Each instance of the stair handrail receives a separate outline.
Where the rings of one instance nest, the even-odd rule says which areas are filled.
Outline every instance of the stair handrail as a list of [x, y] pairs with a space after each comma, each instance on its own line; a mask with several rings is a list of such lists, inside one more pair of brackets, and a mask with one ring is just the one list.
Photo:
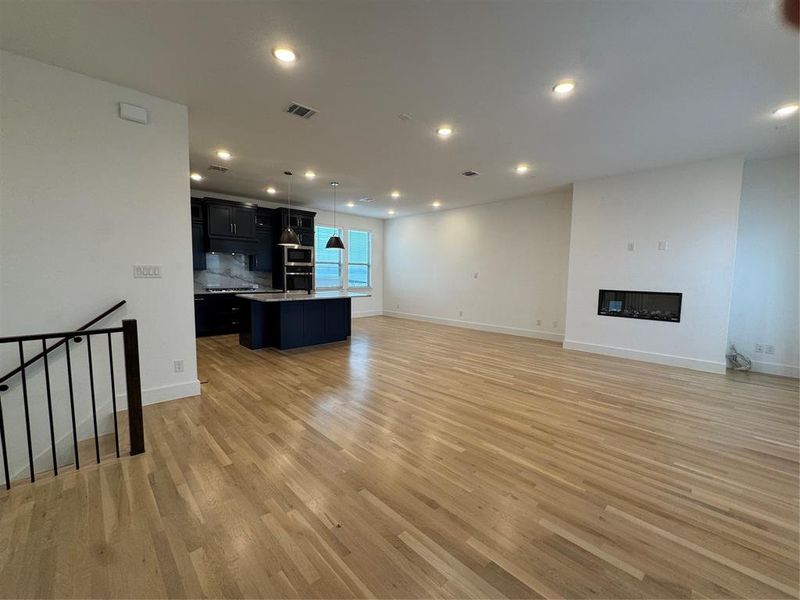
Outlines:
[[[67, 336], [62, 338], [54, 344], [26, 361], [23, 365], [18, 366], [10, 371], [0, 378], [0, 391], [4, 391], [8, 388], [4, 383], [42, 358], [46, 355], [63, 345], [71, 336]], [[86, 330], [96, 323], [100, 321], [126, 304], [126, 300], [121, 300], [110, 308], [80, 327], [75, 330], [77, 332]]]
[[[46, 342], [51, 339], [61, 339], [65, 346], [66, 365], [73, 444], [73, 462], [76, 470], [80, 470], [79, 442], [75, 408], [75, 395], [73, 385], [73, 372], [70, 349], [71, 341], [78, 341], [85, 337], [88, 374], [88, 386], [91, 399], [92, 417], [94, 433], [95, 458], [98, 465], [101, 460], [97, 412], [94, 363], [92, 357], [92, 337], [106, 337], [108, 348], [108, 369], [114, 426], [115, 456], [120, 457], [119, 431], [117, 419], [117, 398], [115, 382], [112, 335], [121, 334], [124, 357], [130, 452], [131, 456], [145, 452], [141, 380], [138, 339], [138, 328], [136, 319], [123, 319], [120, 327], [91, 329], [84, 326], [81, 330], [0, 337], [0, 345], [13, 344], [18, 348], [25, 430], [27, 442], [28, 465], [31, 483], [35, 482], [36, 475], [31, 428], [28, 379], [25, 366], [31, 363], [24, 358], [24, 342], [41, 341], [49, 425], [53, 473], [57, 477], [59, 465], [55, 435], [50, 372], [48, 365], [48, 353], [55, 345], [47, 349]], [[2, 398], [0, 398], [0, 450], [6, 490], [11, 489], [11, 481]], [[0, 392], [8, 390], [8, 385], [0, 385]]]

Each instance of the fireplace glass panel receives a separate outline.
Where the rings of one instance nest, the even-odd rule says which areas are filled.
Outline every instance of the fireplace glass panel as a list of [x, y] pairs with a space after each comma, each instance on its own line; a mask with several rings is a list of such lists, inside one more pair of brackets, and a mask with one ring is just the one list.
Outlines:
[[682, 293], [665, 292], [630, 291], [625, 290], [599, 290], [598, 315], [675, 322], [680, 322], [682, 298]]

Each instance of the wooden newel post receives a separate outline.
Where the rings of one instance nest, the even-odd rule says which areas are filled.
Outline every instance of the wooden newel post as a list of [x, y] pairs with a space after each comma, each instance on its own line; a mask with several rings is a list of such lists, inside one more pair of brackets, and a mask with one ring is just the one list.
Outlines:
[[142, 408], [141, 381], [139, 357], [137, 320], [123, 320], [122, 322], [128, 409], [130, 452], [131, 456], [143, 453], [145, 449]]

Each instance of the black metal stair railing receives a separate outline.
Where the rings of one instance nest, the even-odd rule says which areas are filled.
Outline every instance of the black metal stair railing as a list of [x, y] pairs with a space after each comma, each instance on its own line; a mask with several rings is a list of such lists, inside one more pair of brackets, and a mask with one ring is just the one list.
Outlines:
[[[0, 378], [0, 386], [20, 372], [23, 367], [26, 368], [32, 365], [47, 354], [51, 353], [66, 342], [66, 338], [64, 338], [48, 347], [43, 345], [43, 351], [28, 360], [23, 364], [11, 370]], [[126, 300], [121, 300], [111, 307], [102, 313], [78, 328], [79, 332], [87, 329], [96, 323], [100, 321], [126, 304]], [[76, 342], [80, 342], [80, 338], [76, 338]], [[4, 391], [1, 386], [0, 391]]]
[[[6, 344], [17, 344], [20, 365], [0, 380], [0, 392], [6, 392], [10, 388], [4, 383], [17, 374], [20, 378], [27, 445], [27, 456], [31, 482], [35, 482], [36, 474], [34, 463], [27, 369], [39, 359], [43, 360], [48, 421], [53, 470], [54, 475], [58, 475], [58, 461], [55, 434], [49, 353], [63, 345], [65, 350], [68, 395], [72, 433], [73, 461], [76, 469], [80, 469], [78, 429], [76, 419], [73, 373], [72, 347], [85, 337], [88, 366], [89, 392], [91, 402], [95, 457], [96, 463], [100, 462], [100, 448], [97, 417], [97, 400], [95, 390], [95, 372], [92, 351], [92, 339], [105, 337], [108, 349], [108, 373], [110, 384], [116, 457], [120, 457], [119, 429], [118, 424], [112, 336], [118, 334], [122, 336], [127, 393], [130, 454], [135, 455], [144, 452], [144, 442], [137, 324], [136, 320], [122, 320], [122, 327], [91, 329], [82, 328], [75, 331], [4, 337], [0, 338], [0, 347]], [[2, 454], [6, 489], [10, 489], [11, 485], [2, 397], [0, 395], [0, 450]], [[31, 359], [25, 360], [23, 343], [41, 341], [42, 351]], [[90, 326], [123, 304], [123, 302], [83, 327]], [[47, 346], [48, 340], [59, 339], [55, 345]]]

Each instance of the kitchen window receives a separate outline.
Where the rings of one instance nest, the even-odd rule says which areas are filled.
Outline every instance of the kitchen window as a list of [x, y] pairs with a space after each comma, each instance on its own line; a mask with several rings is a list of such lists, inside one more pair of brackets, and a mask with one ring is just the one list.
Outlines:
[[325, 247], [329, 238], [335, 234], [342, 237], [342, 229], [325, 226], [315, 226], [315, 269], [316, 289], [339, 289], [343, 287], [342, 282], [342, 250], [333, 248], [329, 249]]
[[348, 288], [367, 288], [371, 287], [371, 265], [372, 235], [370, 231], [349, 230], [348, 235], [348, 242], [346, 251], [348, 254]]

